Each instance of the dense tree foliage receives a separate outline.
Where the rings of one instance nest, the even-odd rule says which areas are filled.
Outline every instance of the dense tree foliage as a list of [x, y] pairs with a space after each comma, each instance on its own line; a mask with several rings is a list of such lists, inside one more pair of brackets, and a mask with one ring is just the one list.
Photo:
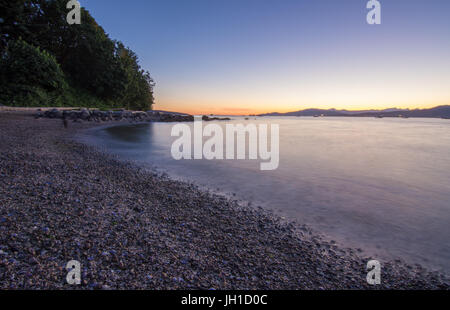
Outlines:
[[[69, 25], [66, 20], [67, 12], [67, 0], [0, 0], [1, 7], [0, 16], [0, 35], [1, 59], [0, 78], [2, 82], [0, 101], [5, 105], [24, 105], [37, 104], [37, 102], [29, 103], [23, 101], [28, 100], [38, 91], [43, 97], [54, 98], [46, 102], [38, 101], [41, 105], [92, 106], [107, 108], [118, 108], [123, 107], [139, 110], [149, 110], [153, 103], [153, 91], [154, 83], [149, 74], [140, 67], [136, 54], [120, 42], [111, 40], [86, 9], [81, 9], [81, 25]], [[20, 66], [27, 66], [28, 61], [34, 65], [26, 68]], [[56, 85], [56, 88], [49, 88], [47, 84]], [[16, 93], [16, 89], [21, 89], [21, 94]]]
[[20, 39], [15, 41], [10, 42], [7, 49], [3, 55], [2, 64], [0, 68], [0, 100], [18, 106], [43, 106], [50, 104], [57, 106], [63, 105], [63, 97], [67, 87], [65, 76], [55, 58], [46, 51], [31, 45]]

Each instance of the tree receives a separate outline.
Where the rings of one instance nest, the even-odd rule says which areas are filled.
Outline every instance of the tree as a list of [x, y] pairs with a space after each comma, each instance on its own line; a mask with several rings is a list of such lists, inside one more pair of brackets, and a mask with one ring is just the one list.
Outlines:
[[142, 70], [139, 64], [137, 55], [130, 49], [125, 47], [121, 42], [117, 42], [117, 48], [116, 53], [119, 58], [120, 62], [126, 73], [127, 81], [123, 97], [121, 99], [122, 105], [130, 109], [143, 110], [147, 110], [151, 109], [154, 103], [153, 90], [155, 84], [153, 80], [150, 76], [149, 72]]
[[11, 40], [16, 40], [21, 37], [26, 37], [30, 36], [32, 31], [31, 26], [31, 21], [37, 13], [37, 9], [33, 3], [33, 1], [23, 0], [0, 0], [0, 6], [1, 10], [0, 17], [0, 50], [3, 54], [7, 46], [7, 42]]
[[[90, 14], [87, 10], [81, 8], [81, 25], [69, 25], [66, 20], [67, 10], [67, 0], [9, 0], [3, 4], [4, 0], [0, 0], [6, 12], [1, 14], [4, 18], [4, 22], [0, 24], [0, 44], [3, 48], [0, 56], [5, 56], [6, 50], [10, 50], [8, 57], [10, 62], [16, 56], [9, 47], [19, 41], [26, 42], [29, 47], [37, 46], [40, 52], [47, 52], [52, 55], [64, 73], [69, 89], [70, 96], [77, 96], [77, 92], [83, 98], [92, 97], [88, 104], [102, 102], [101, 106], [118, 107], [125, 106], [134, 109], [150, 109], [153, 103], [153, 90], [154, 84], [148, 72], [144, 71], [139, 65], [137, 55], [121, 43], [110, 39], [103, 29]], [[20, 75], [13, 75], [18, 81], [8, 78], [9, 82], [22, 85]], [[26, 85], [42, 88], [39, 81], [35, 81], [36, 85], [32, 85], [29, 79]], [[23, 63], [22, 56], [18, 54], [18, 63]]]

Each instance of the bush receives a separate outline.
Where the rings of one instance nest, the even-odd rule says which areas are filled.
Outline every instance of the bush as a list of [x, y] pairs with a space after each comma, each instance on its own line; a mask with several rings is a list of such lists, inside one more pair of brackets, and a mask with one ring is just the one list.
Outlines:
[[20, 39], [19, 40], [10, 42], [5, 52], [0, 59], [0, 72], [1, 82], [0, 91], [1, 101], [7, 105], [22, 106], [59, 106], [63, 105], [62, 98], [67, 88], [67, 84], [63, 73], [55, 58], [47, 52], [31, 45]]

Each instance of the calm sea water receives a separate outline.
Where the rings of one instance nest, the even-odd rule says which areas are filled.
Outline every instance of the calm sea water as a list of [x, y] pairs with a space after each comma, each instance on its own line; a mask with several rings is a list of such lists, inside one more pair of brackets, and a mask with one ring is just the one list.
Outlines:
[[239, 160], [208, 161], [204, 160], [173, 160], [170, 151], [172, 142], [176, 139], [169, 135], [174, 124], [162, 123], [111, 127], [94, 131], [89, 141], [125, 158], [139, 161], [159, 167], [174, 177], [190, 180], [215, 190], [227, 193], [235, 193], [236, 197], [273, 210], [287, 218], [305, 224], [346, 246], [363, 249], [366, 254], [375, 255], [381, 259], [390, 258], [401, 258], [411, 263], [419, 263], [433, 269], [450, 272], [450, 121], [438, 119], [311, 118], [284, 117], [280, 118], [235, 118], [230, 123], [280, 124], [280, 164], [278, 169], [273, 171], [260, 171], [259, 161]]

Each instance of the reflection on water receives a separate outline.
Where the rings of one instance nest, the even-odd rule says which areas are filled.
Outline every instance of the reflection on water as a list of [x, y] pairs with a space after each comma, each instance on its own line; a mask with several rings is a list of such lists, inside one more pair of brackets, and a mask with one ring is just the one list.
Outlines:
[[311, 118], [280, 118], [262, 118], [251, 120], [238, 119], [231, 122], [276, 123], [280, 125], [280, 168], [274, 171], [260, 171], [258, 161], [238, 160], [210, 161], [173, 161], [170, 155], [171, 142], [175, 139], [169, 135], [173, 124], [165, 123], [114, 127], [99, 131], [94, 135], [96, 144], [124, 157], [153, 164], [166, 170], [174, 176], [190, 179], [214, 189], [235, 193], [240, 198], [268, 208], [277, 210], [287, 217], [309, 225], [348, 246], [365, 249], [366, 253], [399, 258], [450, 272], [450, 124], [449, 120], [427, 119]]
[[105, 130], [109, 135], [114, 137], [114, 139], [127, 143], [144, 143], [152, 140], [153, 132], [153, 124], [137, 124], [135, 125], [125, 125], [110, 127], [106, 128]]

